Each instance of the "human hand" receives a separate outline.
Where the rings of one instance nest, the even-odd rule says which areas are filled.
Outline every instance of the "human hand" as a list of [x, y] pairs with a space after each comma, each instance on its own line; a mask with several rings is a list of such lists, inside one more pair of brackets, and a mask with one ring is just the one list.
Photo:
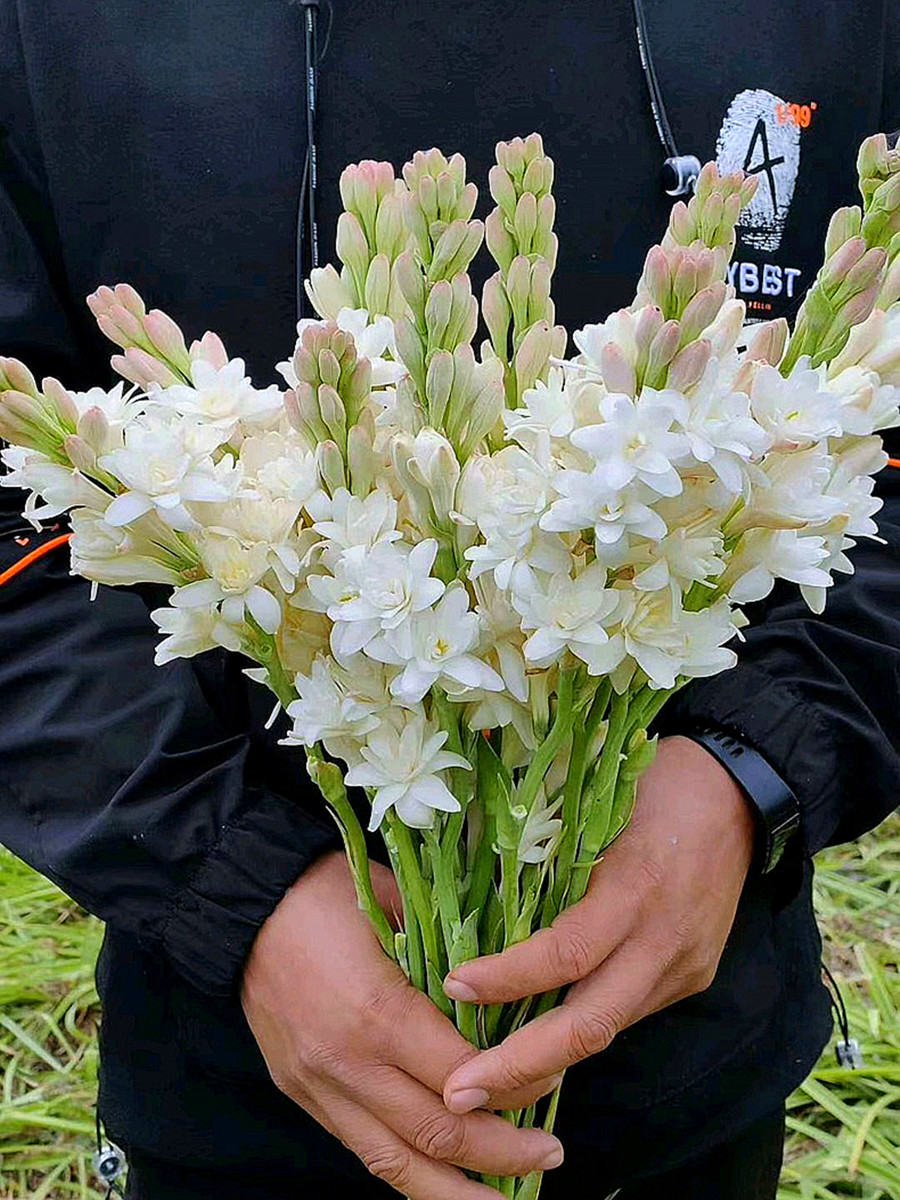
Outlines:
[[[450, 1073], [477, 1052], [427, 998], [411, 986], [400, 969], [384, 953], [365, 914], [360, 911], [345, 855], [334, 851], [315, 862], [290, 889], [257, 935], [243, 978], [241, 1002], [275, 1084], [361, 1158], [370, 1171], [413, 1200], [497, 1200], [497, 1192], [466, 1177], [459, 1167], [497, 1175], [518, 1175], [559, 1165], [563, 1150], [556, 1138], [539, 1130], [520, 1130], [495, 1114], [479, 1112], [460, 1117], [447, 1111], [440, 1094]], [[373, 885], [386, 914], [401, 909], [392, 872], [373, 863]], [[553, 1084], [543, 1080], [538, 1086], [497, 1094], [499, 1108], [525, 1107]]]
[[499, 954], [475, 959], [453, 970], [445, 981], [445, 992], [455, 999], [487, 1003], [507, 1002], [572, 984], [562, 1004], [514, 1032], [505, 1041], [458, 1066], [444, 1085], [444, 1098], [450, 1111], [464, 1113], [475, 1107], [492, 1107], [497, 1093], [530, 1085], [606, 1048], [620, 1031], [645, 1016], [710, 986], [729, 933], [753, 854], [754, 826], [749, 803], [735, 781], [707, 751], [689, 739], [674, 737], [661, 740], [655, 761], [640, 779], [633, 821], [594, 868], [587, 894], [548, 927]]

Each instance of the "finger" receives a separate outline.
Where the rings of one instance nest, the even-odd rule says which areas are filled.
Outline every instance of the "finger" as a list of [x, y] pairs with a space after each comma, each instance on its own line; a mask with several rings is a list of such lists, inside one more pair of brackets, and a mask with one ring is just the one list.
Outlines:
[[[423, 993], [405, 984], [386, 998], [379, 1023], [379, 1045], [373, 1048], [382, 1064], [396, 1066], [440, 1096], [448, 1078], [456, 1068], [477, 1055], [477, 1051]], [[539, 1080], [497, 1095], [494, 1099], [493, 1108], [514, 1110], [526, 1107], [555, 1088], [559, 1078]], [[483, 1108], [482, 1097], [474, 1096], [470, 1108]]]
[[527, 940], [514, 944], [501, 953], [471, 960], [450, 972], [444, 982], [444, 991], [451, 999], [479, 1003], [503, 1003], [553, 990], [582, 978], [598, 967], [628, 935], [637, 915], [635, 888], [621, 889], [616, 869], [604, 863], [595, 873], [586, 897], [558, 916], [550, 927], [537, 931]]
[[526, 1087], [507, 1092], [499, 1093], [492, 1097], [488, 1097], [491, 1103], [484, 1106], [499, 1111], [516, 1111], [527, 1107], [536, 1102], [542, 1097], [553, 1092], [560, 1083], [563, 1077], [561, 1073], [533, 1082]]
[[371, 1173], [388, 1184], [409, 1200], [497, 1200], [500, 1195], [497, 1191], [467, 1178], [462, 1171], [448, 1164], [430, 1159], [405, 1142], [374, 1115], [351, 1099], [329, 1089], [319, 1095], [312, 1115], [356, 1154]]
[[378, 1044], [371, 1048], [381, 1064], [397, 1066], [437, 1094], [441, 1094], [445, 1081], [455, 1068], [474, 1056], [478, 1052], [423, 993], [407, 984], [388, 997], [378, 1020]]
[[647, 1004], [652, 1002], [661, 973], [659, 959], [642, 946], [626, 942], [595, 974], [575, 987], [561, 1006], [538, 1017], [509, 1036], [501, 1045], [483, 1052], [454, 1071], [444, 1089], [444, 1100], [451, 1112], [467, 1111], [472, 1092], [487, 1092], [489, 1099], [496, 1093], [526, 1086], [538, 1079], [558, 1072], [606, 1048], [617, 1034], [648, 1011]]
[[373, 1113], [410, 1146], [428, 1158], [488, 1174], [511, 1176], [552, 1169], [563, 1161], [563, 1148], [557, 1138], [539, 1129], [520, 1129], [501, 1117], [485, 1112], [474, 1112], [461, 1116], [449, 1112], [438, 1095], [396, 1068], [380, 1067], [357, 1081], [350, 1091], [351, 1098]]

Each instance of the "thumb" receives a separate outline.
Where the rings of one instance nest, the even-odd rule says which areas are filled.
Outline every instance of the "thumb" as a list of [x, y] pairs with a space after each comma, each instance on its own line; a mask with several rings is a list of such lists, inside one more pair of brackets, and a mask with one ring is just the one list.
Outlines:
[[453, 969], [444, 980], [444, 992], [451, 999], [476, 1003], [503, 1003], [535, 995], [561, 987], [584, 977], [596, 968], [625, 939], [634, 917], [622, 897], [600, 896], [598, 888], [558, 917], [549, 928], [538, 930], [528, 939], [510, 946], [501, 953], [474, 959]]

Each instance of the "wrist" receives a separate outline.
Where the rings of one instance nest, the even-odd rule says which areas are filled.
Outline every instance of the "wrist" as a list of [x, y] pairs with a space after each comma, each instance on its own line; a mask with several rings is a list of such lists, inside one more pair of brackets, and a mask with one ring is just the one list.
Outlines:
[[751, 869], [762, 875], [771, 872], [781, 859], [785, 849], [799, 828], [800, 814], [799, 802], [790, 787], [761, 754], [736, 736], [709, 725], [699, 726], [683, 732], [684, 736], [702, 746], [732, 778], [743, 794], [753, 818], [755, 833], [755, 848]]

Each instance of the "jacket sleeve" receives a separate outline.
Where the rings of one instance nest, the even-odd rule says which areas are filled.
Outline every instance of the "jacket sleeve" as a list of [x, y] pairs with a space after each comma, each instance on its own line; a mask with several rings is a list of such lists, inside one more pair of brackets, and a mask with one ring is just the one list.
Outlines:
[[[153, 666], [155, 631], [142, 598], [136, 592], [104, 588], [92, 604], [87, 583], [68, 575], [67, 551], [57, 549], [0, 587], [0, 842], [48, 876], [89, 910], [165, 954], [192, 985], [220, 995], [232, 989], [256, 932], [286, 889], [320, 852], [340, 844], [337, 832], [314, 796], [299, 753], [260, 740], [239, 663], [212, 652], [201, 660]], [[99, 374], [66, 296], [61, 254], [56, 243], [14, 26], [16, 5], [1, 3], [0, 16], [0, 353], [20, 355], [38, 374], [57, 373], [67, 380]], [[0, 488], [0, 573], [26, 551], [15, 540], [24, 493]]]
[[701, 722], [729, 731], [762, 754], [796, 793], [801, 806], [801, 842], [804, 853], [813, 854], [826, 845], [851, 840], [880, 823], [900, 802], [900, 482], [898, 469], [887, 467], [879, 482], [886, 503], [877, 518], [884, 545], [864, 539], [849, 554], [856, 567], [853, 576], [838, 576], [821, 617], [810, 613], [796, 587], [780, 585], [766, 603], [747, 608], [751, 621], [735, 667], [709, 679], [693, 681], [668, 704], [657, 727], [662, 735], [682, 732]]

